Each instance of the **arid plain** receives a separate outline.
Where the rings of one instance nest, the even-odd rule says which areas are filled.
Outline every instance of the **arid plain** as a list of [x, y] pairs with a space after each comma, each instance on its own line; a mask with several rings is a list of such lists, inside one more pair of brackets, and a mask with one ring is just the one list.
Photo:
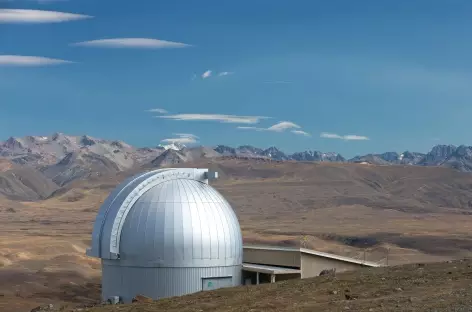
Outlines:
[[[391, 265], [415, 262], [431, 262], [472, 256], [472, 241], [469, 237], [472, 227], [472, 174], [459, 172], [444, 168], [401, 166], [376, 166], [356, 164], [323, 164], [230, 159], [218, 159], [184, 164], [185, 167], [206, 167], [219, 171], [220, 179], [212, 183], [231, 203], [239, 218], [245, 241], [249, 243], [288, 245], [297, 245]], [[66, 303], [73, 305], [94, 302], [99, 299], [100, 266], [98, 261], [85, 256], [85, 250], [89, 245], [93, 221], [100, 205], [115, 185], [131, 172], [73, 182], [67, 189], [46, 200], [27, 203], [0, 198], [0, 311], [25, 311], [43, 303]]]

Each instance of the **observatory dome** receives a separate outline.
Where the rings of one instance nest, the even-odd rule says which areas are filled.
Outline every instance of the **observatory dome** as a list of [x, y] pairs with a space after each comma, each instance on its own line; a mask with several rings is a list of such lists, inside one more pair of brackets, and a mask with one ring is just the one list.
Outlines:
[[106, 300], [118, 297], [124, 302], [129, 302], [138, 294], [157, 299], [191, 293], [203, 290], [241, 285], [242, 249], [242, 237], [238, 220], [233, 210], [224, 197], [208, 184], [208, 178], [216, 177], [216, 173], [211, 173], [206, 169], [161, 169], [140, 174], [126, 180], [113, 191], [101, 206], [95, 222], [92, 237], [92, 245], [86, 254], [102, 259], [102, 298]]

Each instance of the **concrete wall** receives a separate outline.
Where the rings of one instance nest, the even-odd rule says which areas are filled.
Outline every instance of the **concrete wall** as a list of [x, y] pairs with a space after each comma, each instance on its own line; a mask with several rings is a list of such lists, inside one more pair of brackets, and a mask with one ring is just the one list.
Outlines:
[[[254, 285], [257, 284], [257, 273], [255, 272], [243, 271], [243, 285], [247, 285], [245, 281], [250, 280], [250, 285]], [[296, 273], [292, 274], [281, 274], [275, 275], [275, 282], [276, 282], [295, 279], [300, 279], [300, 273]], [[259, 273], [259, 284], [271, 283], [271, 274], [263, 273]]]
[[301, 262], [300, 251], [285, 251], [273, 250], [259, 249], [243, 248], [243, 262], [249, 263], [269, 265], [289, 267], [300, 268]]
[[357, 270], [363, 267], [362, 265], [323, 257], [304, 253], [301, 253], [301, 278], [306, 278], [318, 276], [321, 271], [325, 269], [330, 269], [335, 268], [337, 273], [347, 271], [352, 271]]
[[282, 274], [276, 275], [276, 279], [275, 277], [276, 282], [295, 279], [300, 279], [300, 273], [295, 273], [293, 274]]
[[[322, 270], [335, 268], [336, 272], [340, 272], [357, 270], [365, 266], [364, 265], [324, 257], [319, 255], [308, 254], [297, 250], [279, 250], [263, 249], [244, 247], [243, 250], [243, 262], [250, 263], [268, 265], [297, 268], [300, 268], [301, 274], [290, 275], [284, 276], [283, 274], [277, 275], [276, 280], [291, 279], [295, 277], [301, 278], [305, 278], [318, 276]], [[254, 278], [253, 275], [248, 275]], [[261, 274], [261, 279], [263, 279]]]

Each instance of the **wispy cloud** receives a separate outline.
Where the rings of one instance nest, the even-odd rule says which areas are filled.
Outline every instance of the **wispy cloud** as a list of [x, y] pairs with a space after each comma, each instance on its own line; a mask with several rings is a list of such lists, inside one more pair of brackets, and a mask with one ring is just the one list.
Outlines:
[[334, 139], [343, 139], [343, 136], [337, 135], [339, 134], [327, 133], [321, 133], [320, 136], [321, 138]]
[[73, 63], [74, 62], [58, 59], [48, 58], [44, 57], [32, 56], [8, 55], [0, 55], [0, 66], [25, 66], [23, 67], [32, 66], [47, 66], [65, 64]]
[[[235, 73], [233, 72], [225, 71], [217, 73], [214, 73], [212, 70], [208, 69], [203, 73], [199, 76], [203, 79], [207, 79], [214, 76], [221, 77], [232, 75]], [[195, 80], [197, 77], [196, 73], [192, 76], [192, 80]]]
[[297, 129], [301, 128], [300, 126], [292, 122], [288, 121], [282, 121], [272, 126], [267, 129], [269, 131], [281, 132], [286, 130], [295, 128]]
[[167, 114], [168, 112], [167, 110], [160, 108], [155, 108], [147, 110], [147, 112], [156, 113], [163, 114]]
[[172, 143], [185, 144], [189, 144], [196, 143], [198, 140], [198, 136], [191, 134], [179, 133], [173, 134], [177, 137], [173, 138], [169, 138], [161, 140], [161, 142], [166, 143]]
[[204, 72], [201, 76], [203, 79], [209, 78], [212, 74], [212, 71], [210, 70], [208, 70]]
[[244, 130], [264, 131], [279, 132], [283, 132], [287, 130], [293, 129], [291, 132], [295, 134], [301, 135], [310, 136], [307, 132], [303, 131], [302, 131], [300, 126], [292, 122], [288, 121], [282, 121], [272, 126], [267, 128], [250, 126], [239, 126], [236, 128]]
[[320, 136], [322, 138], [332, 139], [351, 140], [370, 140], [369, 138], [365, 136], [355, 135], [340, 135], [332, 133], [321, 133]]
[[346, 140], [369, 140], [371, 139], [365, 136], [353, 135], [346, 135], [342, 137]]
[[92, 16], [77, 14], [61, 12], [40, 10], [16, 9], [0, 9], [0, 24], [3, 23], [57, 23], [92, 18]]
[[302, 135], [308, 137], [312, 136], [308, 133], [302, 130], [292, 130], [291, 132], [298, 135]]
[[222, 76], [226, 76], [234, 74], [234, 72], [233, 72], [223, 71], [225, 72], [221, 72], [217, 75], [221, 77]]
[[163, 40], [147, 38], [115, 38], [113, 39], [103, 39], [88, 41], [81, 42], [70, 44], [73, 46], [91, 47], [104, 48], [131, 48], [154, 49], [177, 48], [183, 48], [192, 47], [192, 45], [187, 44], [178, 42], [174, 42]]
[[260, 120], [269, 118], [270, 117], [258, 116], [242, 116], [234, 115], [212, 114], [175, 114], [176, 115], [153, 116], [156, 118], [160, 118], [176, 120], [183, 121], [214, 121], [224, 123], [230, 123], [251, 124], [257, 124]]
[[266, 128], [257, 127], [251, 126], [238, 126], [237, 129], [250, 130], [262, 131], [266, 131], [268, 129]]
[[185, 133], [176, 133], [173, 135], [175, 135], [179, 137], [198, 139], [199, 137], [193, 134]]

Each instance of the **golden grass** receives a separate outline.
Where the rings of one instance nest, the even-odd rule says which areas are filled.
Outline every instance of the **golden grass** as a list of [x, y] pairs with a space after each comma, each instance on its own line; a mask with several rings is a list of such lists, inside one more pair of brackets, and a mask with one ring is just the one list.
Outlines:
[[[300, 245], [305, 247], [373, 261], [386, 261], [387, 251], [390, 264], [437, 261], [471, 255], [472, 245], [469, 234], [472, 230], [472, 215], [468, 213], [467, 201], [472, 197], [472, 175], [465, 175], [440, 168], [399, 168], [355, 165], [323, 165], [284, 163], [251, 163], [231, 160], [218, 163], [218, 170], [226, 170], [224, 179], [212, 183], [230, 202], [238, 215], [246, 243]], [[36, 202], [16, 202], [0, 198], [0, 278], [5, 277], [0, 285], [0, 310], [4, 312], [25, 310], [41, 303], [56, 301], [75, 303], [83, 301], [84, 295], [98, 300], [97, 283], [100, 272], [99, 261], [84, 256], [85, 248], [89, 247], [93, 222], [99, 207], [112, 187], [120, 180], [112, 180], [75, 183], [73, 189], [52, 199]], [[64, 283], [78, 284], [67, 294], [63, 293]], [[375, 243], [363, 245], [363, 241]]]

